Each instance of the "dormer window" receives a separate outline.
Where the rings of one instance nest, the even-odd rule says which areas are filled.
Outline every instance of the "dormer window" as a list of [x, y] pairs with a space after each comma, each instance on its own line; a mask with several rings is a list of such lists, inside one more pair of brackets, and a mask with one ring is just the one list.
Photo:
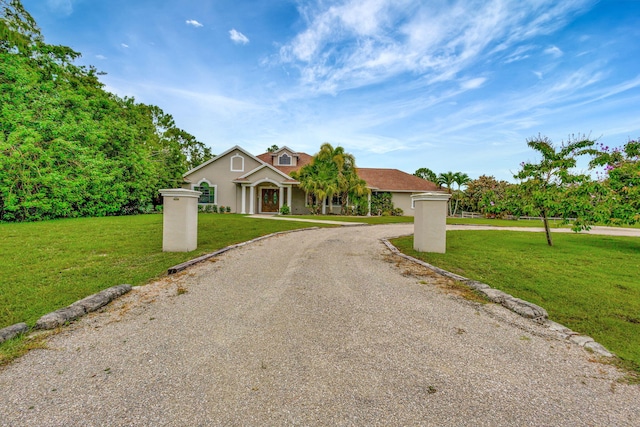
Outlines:
[[281, 165], [287, 165], [285, 166], [291, 165], [291, 157], [285, 153], [284, 153], [279, 157], [278, 162], [278, 164]]

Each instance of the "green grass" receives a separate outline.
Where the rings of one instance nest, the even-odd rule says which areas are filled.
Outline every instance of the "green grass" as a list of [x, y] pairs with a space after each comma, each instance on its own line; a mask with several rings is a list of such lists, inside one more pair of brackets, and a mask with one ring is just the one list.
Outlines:
[[[502, 219], [480, 218], [453, 218], [449, 217], [446, 224], [480, 225], [485, 225], [501, 227], [544, 227], [542, 220], [512, 220]], [[556, 221], [552, 220], [550, 223], [550, 227], [557, 228], [561, 227], [561, 221]], [[569, 227], [567, 224], [565, 227]]]
[[[542, 220], [526, 219], [513, 220], [503, 219], [479, 218], [453, 218], [449, 217], [446, 224], [486, 225], [505, 227], [544, 227]], [[570, 228], [570, 224], [562, 225], [562, 220], [550, 220], [550, 228]], [[632, 225], [622, 224], [619, 227], [626, 228], [640, 228], [640, 222]], [[595, 224], [598, 225], [613, 227], [617, 227], [610, 224]]]
[[353, 216], [331, 215], [288, 215], [287, 218], [295, 218], [319, 220], [341, 221], [346, 222], [360, 222], [370, 224], [379, 224], [402, 223], [413, 223], [414, 218], [411, 216]]
[[67, 219], [30, 223], [0, 224], [0, 328], [23, 321], [31, 326], [41, 316], [101, 290], [119, 284], [141, 285], [164, 274], [168, 267], [233, 244], [278, 231], [323, 225], [298, 222], [265, 220], [233, 215], [200, 214], [199, 219], [198, 250], [186, 253], [162, 253], [162, 215]]
[[618, 237], [577, 234], [554, 234], [554, 247], [547, 246], [544, 236], [538, 233], [502, 231], [448, 231], [447, 236], [447, 254], [418, 253], [413, 250], [413, 236], [396, 239], [392, 242], [403, 252], [437, 266], [466, 277], [478, 280], [517, 297], [542, 306], [548, 311], [551, 319], [567, 326], [575, 331], [592, 337], [623, 359], [632, 363], [636, 371], [640, 371], [640, 239], [631, 237]]

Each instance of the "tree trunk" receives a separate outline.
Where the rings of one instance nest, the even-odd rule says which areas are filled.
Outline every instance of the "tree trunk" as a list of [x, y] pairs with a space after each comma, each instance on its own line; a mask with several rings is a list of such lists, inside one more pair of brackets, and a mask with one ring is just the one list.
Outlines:
[[549, 246], [553, 246], [550, 229], [548, 220], [546, 212], [547, 211], [543, 209], [541, 213], [542, 213], [542, 215], [546, 236], [547, 242]]

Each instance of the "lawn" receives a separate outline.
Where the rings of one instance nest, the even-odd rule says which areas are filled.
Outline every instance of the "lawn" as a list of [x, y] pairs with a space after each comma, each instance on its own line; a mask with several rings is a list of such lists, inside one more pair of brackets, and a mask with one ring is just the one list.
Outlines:
[[30, 223], [0, 223], [0, 328], [23, 321], [31, 326], [41, 316], [103, 289], [119, 284], [141, 285], [164, 274], [168, 267], [227, 246], [274, 232], [323, 225], [288, 221], [277, 221], [248, 218], [232, 214], [199, 214], [198, 250], [186, 253], [162, 253], [162, 215], [67, 219]]
[[[522, 220], [524, 219], [516, 220], [501, 219], [483, 218], [461, 218], [447, 217], [447, 224], [481, 225], [485, 225], [503, 227], [544, 227], [542, 220]], [[570, 227], [569, 225], [561, 225], [561, 221], [557, 220], [551, 220], [549, 223], [551, 228]]]
[[411, 216], [352, 216], [335, 215], [288, 215], [287, 218], [295, 218], [319, 220], [341, 221], [348, 222], [360, 222], [370, 224], [379, 224], [402, 223], [413, 223], [414, 218]]
[[447, 232], [447, 254], [418, 253], [413, 250], [413, 236], [394, 239], [393, 243], [403, 252], [437, 266], [469, 278], [475, 279], [515, 296], [542, 306], [549, 312], [550, 319], [565, 325], [577, 332], [591, 336], [624, 360], [631, 362], [636, 370], [640, 372], [640, 239], [631, 237], [616, 237], [579, 234], [554, 234], [554, 247], [547, 246], [544, 236], [537, 233], [502, 231], [451, 231]]

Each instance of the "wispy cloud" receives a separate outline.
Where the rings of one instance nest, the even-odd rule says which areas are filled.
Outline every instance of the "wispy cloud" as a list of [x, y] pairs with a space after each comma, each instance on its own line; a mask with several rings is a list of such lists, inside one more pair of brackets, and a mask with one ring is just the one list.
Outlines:
[[199, 27], [203, 27], [203, 24], [202, 24], [196, 20], [185, 20], [186, 24], [197, 28]]
[[99, 54], [95, 55], [96, 58], [100, 60], [106, 60], [107, 58], [106, 56]]
[[72, 0], [47, 0], [48, 7], [56, 12], [67, 16], [73, 14], [73, 4]]
[[544, 53], [552, 56], [556, 58], [558, 58], [564, 55], [563, 51], [559, 48], [556, 46], [551, 46], [544, 50]]
[[246, 44], [250, 41], [245, 35], [238, 31], [232, 28], [229, 32], [230, 38], [232, 41], [238, 44]]
[[126, 48], [124, 49], [129, 48], [129, 45], [125, 44], [126, 43], [121, 43], [121, 47]]
[[[507, 49], [516, 49], [502, 61], [510, 62], [525, 59], [531, 47], [518, 45], [538, 35], [550, 33], [562, 25], [569, 17], [589, 4], [591, 0], [568, 0], [559, 3], [553, 0], [544, 0], [537, 2], [506, 2], [502, 0], [482, 1], [427, 2], [421, 4], [408, 0], [348, 0], [343, 3], [314, 8], [307, 6], [299, 8], [308, 23], [306, 28], [280, 49], [279, 61], [299, 69], [301, 83], [317, 92], [334, 93], [342, 90], [374, 84], [405, 72], [424, 77], [431, 82], [447, 81], [457, 78], [458, 74], [489, 54], [503, 56]], [[553, 54], [561, 52], [557, 47]]]
[[461, 88], [466, 89], [475, 89], [480, 87], [485, 83], [486, 79], [487, 78], [479, 77], [481, 78], [476, 78], [463, 81], [461, 84]]

